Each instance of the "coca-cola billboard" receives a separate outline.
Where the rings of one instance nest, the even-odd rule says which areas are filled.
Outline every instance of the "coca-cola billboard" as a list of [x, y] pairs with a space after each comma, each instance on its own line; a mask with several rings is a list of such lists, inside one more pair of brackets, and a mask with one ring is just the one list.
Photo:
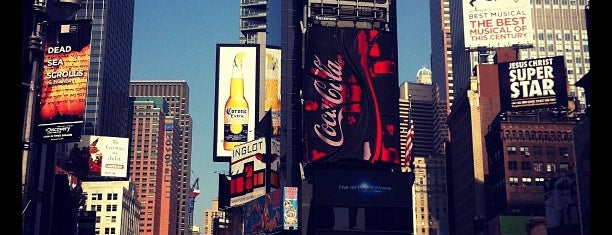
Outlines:
[[382, 163], [399, 164], [399, 153], [398, 104], [399, 94], [397, 68], [397, 42], [395, 33], [373, 29], [366, 29], [331, 27], [314, 26], [308, 29], [306, 44], [304, 77], [303, 81], [304, 117], [303, 116], [305, 162], [333, 162], [349, 160], [367, 161], [373, 164]]

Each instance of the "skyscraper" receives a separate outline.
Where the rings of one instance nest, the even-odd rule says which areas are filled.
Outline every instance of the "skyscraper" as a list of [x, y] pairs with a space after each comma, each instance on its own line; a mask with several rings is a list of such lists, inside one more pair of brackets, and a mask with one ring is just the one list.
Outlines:
[[189, 87], [186, 81], [180, 80], [175, 81], [169, 80], [152, 80], [148, 81], [130, 81], [129, 95], [134, 97], [151, 96], [159, 96], [164, 98], [168, 104], [169, 108], [167, 115], [172, 116], [178, 120], [180, 131], [180, 155], [179, 153], [180, 164], [179, 185], [177, 189], [179, 198], [179, 209], [177, 234], [185, 235], [190, 233], [191, 225], [189, 224], [189, 207], [188, 209], [189, 196], [191, 189], [190, 185], [191, 173], [191, 159], [192, 119], [189, 113]]
[[[412, 193], [413, 221], [413, 232], [420, 235], [439, 234], [441, 227], [447, 227], [443, 218], [447, 217], [446, 172], [444, 144], [446, 133], [441, 130], [446, 130], [445, 116], [447, 115], [444, 109], [446, 107], [438, 104], [443, 103], [439, 98], [437, 86], [425, 83], [413, 83], [405, 82], [400, 85], [400, 128], [402, 148], [404, 152], [406, 142], [405, 138], [410, 116], [413, 122], [414, 128], [412, 155], [412, 162], [415, 179]], [[430, 70], [423, 68], [417, 72], [417, 81], [429, 82], [428, 78], [432, 75]]]
[[212, 235], [214, 230], [214, 222], [215, 218], [217, 218], [223, 220], [225, 219], [225, 212], [219, 210], [218, 205], [219, 205], [218, 198], [213, 198], [212, 201], [211, 206], [212, 207], [204, 211], [204, 220], [205, 218], [204, 224], [203, 235]]
[[[534, 0], [528, 2], [531, 6], [531, 13], [534, 32], [533, 45], [510, 45], [518, 49], [519, 60], [559, 56], [564, 56], [566, 61], [569, 90], [569, 96], [577, 98], [580, 104], [578, 112], [583, 112], [586, 107], [586, 97], [582, 88], [573, 84], [590, 70], [590, 60], [586, 22], [585, 9], [588, 4], [588, 0]], [[445, 38], [450, 37], [451, 44], [450, 53], [452, 57], [452, 73], [447, 82], [452, 77], [452, 87], [448, 86], [447, 94], [465, 93], [468, 89], [470, 77], [474, 75], [474, 68], [477, 63], [492, 63], [495, 48], [470, 48], [466, 50], [464, 37], [463, 12], [463, 1], [457, 0], [450, 0], [450, 22], [452, 22], [450, 34], [445, 34]], [[441, 14], [432, 14], [432, 41], [437, 38], [438, 42], [442, 37], [433, 37], [434, 32], [440, 33], [439, 25], [433, 25], [433, 17], [437, 17]], [[444, 82], [437, 76], [434, 81], [440, 83]], [[443, 14], [442, 22], [446, 22], [446, 14]], [[432, 62], [436, 58], [433, 54], [440, 54], [432, 52]], [[445, 53], [449, 53], [448, 48]], [[443, 6], [447, 5], [443, 2]]]
[[280, 46], [281, 28], [281, 0], [269, 0], [265, 1], [249, 0], [240, 0], [240, 44], [256, 44]]
[[132, 41], [134, 14], [134, 0], [81, 0], [81, 7], [75, 15], [75, 19], [93, 19], [93, 27], [91, 35], [91, 56], [89, 68], [89, 75], [86, 104], [84, 119], [83, 134], [119, 137], [129, 137], [131, 121], [129, 99], [129, 85], [131, 70]]
[[[168, 110], [168, 106], [163, 97], [132, 97], [133, 109], [133, 127], [131, 140], [130, 169], [131, 167], [130, 180], [136, 184], [138, 199], [142, 207], [139, 221], [140, 225], [138, 234], [160, 234], [163, 228], [167, 234], [167, 225], [176, 225], [176, 221], [162, 221], [162, 216], [165, 216], [176, 219], [176, 214], [172, 215], [169, 209], [165, 210], [166, 215], [162, 215], [162, 198], [169, 197], [176, 203], [177, 199], [177, 192], [169, 195], [161, 195], [169, 189], [163, 187], [166, 179], [170, 180], [170, 178], [164, 175], [165, 136], [166, 138], [165, 118]], [[173, 203], [167, 203], [163, 207], [166, 208]]]
[[477, 66], [480, 77], [472, 77], [470, 89], [466, 94], [459, 95], [455, 102], [453, 109], [448, 118], [448, 123], [450, 138], [447, 154], [448, 196], [449, 229], [455, 234], [477, 234], [483, 230], [486, 211], [484, 189], [485, 176], [488, 172], [486, 149], [484, 145], [484, 136], [490, 123], [497, 115], [500, 109], [499, 98], [499, 90], [496, 71], [496, 65], [485, 64]]
[[447, 106], [446, 111], [450, 112], [452, 104], [454, 100], [454, 83], [452, 67], [453, 54], [451, 52], [451, 23], [450, 0], [432, 0], [430, 3], [430, 16], [431, 52], [431, 59], [432, 81], [437, 84], [441, 91], [440, 94], [440, 98]]

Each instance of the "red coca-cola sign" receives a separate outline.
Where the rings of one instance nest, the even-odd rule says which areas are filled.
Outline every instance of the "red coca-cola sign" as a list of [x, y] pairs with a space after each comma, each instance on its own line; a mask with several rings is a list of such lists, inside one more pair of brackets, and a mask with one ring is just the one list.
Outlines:
[[345, 28], [314, 26], [307, 32], [306, 51], [306, 64], [303, 83], [305, 152], [305, 162], [333, 162], [347, 160], [368, 161], [372, 163], [382, 162], [399, 164], [398, 100], [399, 94], [397, 71], [396, 37], [395, 33], [370, 29]]

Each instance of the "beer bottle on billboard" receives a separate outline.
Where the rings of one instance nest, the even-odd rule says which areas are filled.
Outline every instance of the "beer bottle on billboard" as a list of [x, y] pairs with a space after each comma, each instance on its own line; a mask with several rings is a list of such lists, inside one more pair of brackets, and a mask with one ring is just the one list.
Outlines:
[[265, 109], [266, 111], [270, 110], [271, 114], [272, 122], [272, 136], [275, 136], [279, 134], [280, 124], [280, 110], [279, 87], [279, 73], [278, 58], [271, 53], [266, 53], [266, 60], [265, 99]]
[[244, 96], [244, 83], [242, 67], [242, 61], [245, 55], [245, 52], [240, 52], [235, 55], [233, 63], [232, 74], [230, 85], [230, 94], [228, 99], [226, 102], [224, 110], [224, 150], [231, 150], [236, 146], [247, 142], [248, 132], [248, 121], [249, 107], [247, 101]]

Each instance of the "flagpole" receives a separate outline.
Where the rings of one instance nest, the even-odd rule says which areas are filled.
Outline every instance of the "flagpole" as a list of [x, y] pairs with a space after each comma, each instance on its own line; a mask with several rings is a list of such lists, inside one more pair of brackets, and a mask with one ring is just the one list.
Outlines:
[[[413, 138], [414, 134], [414, 127], [412, 117], [412, 98], [411, 100], [412, 95], [410, 94], [408, 95], [409, 107], [409, 123], [410, 127], [409, 128], [409, 132], [410, 138]], [[412, 163], [412, 153], [406, 153], [411, 155], [409, 160], [407, 163], [408, 167], [410, 170], [410, 172], [414, 172], [414, 166]], [[413, 140], [410, 140], [410, 145], [412, 145]], [[408, 151], [412, 151], [412, 147], [409, 148]]]

